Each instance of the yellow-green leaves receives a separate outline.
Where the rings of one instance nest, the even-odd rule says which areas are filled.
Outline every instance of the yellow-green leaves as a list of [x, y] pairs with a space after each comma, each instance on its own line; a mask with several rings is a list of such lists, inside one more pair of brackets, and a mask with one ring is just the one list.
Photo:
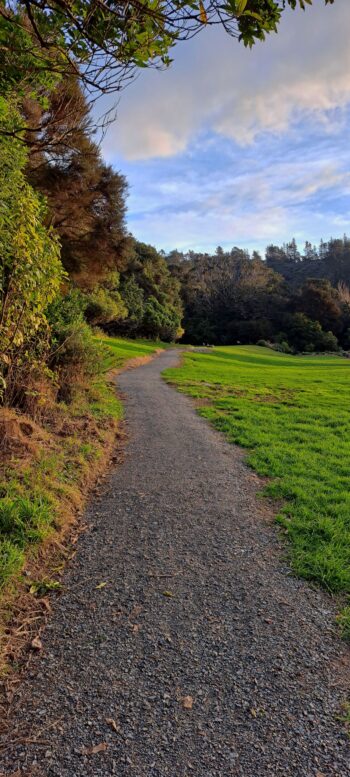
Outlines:
[[243, 14], [246, 9], [247, 4], [248, 0], [237, 0], [236, 7], [237, 5], [237, 16], [239, 16]]
[[200, 0], [199, 5], [200, 19], [203, 24], [207, 24], [208, 20], [206, 11], [202, 1]]
[[[10, 136], [0, 135], [0, 189], [1, 193], [0, 208], [0, 368], [2, 363], [4, 373], [8, 370], [19, 349], [25, 352], [27, 346], [39, 330], [46, 327], [45, 309], [58, 293], [64, 274], [60, 259], [60, 248], [56, 236], [44, 226], [45, 207], [43, 202], [27, 182], [23, 171], [26, 159], [23, 143]], [[0, 103], [0, 117], [2, 129], [8, 128], [11, 133], [19, 122], [18, 113], [12, 104], [2, 99]]]

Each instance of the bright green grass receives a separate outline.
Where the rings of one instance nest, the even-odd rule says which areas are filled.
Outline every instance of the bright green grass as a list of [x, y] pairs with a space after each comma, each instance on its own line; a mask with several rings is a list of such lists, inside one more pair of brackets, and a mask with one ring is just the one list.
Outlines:
[[[199, 408], [200, 414], [210, 420], [216, 428], [224, 432], [230, 441], [250, 449], [247, 462], [260, 474], [272, 478], [264, 493], [284, 501], [278, 517], [291, 541], [291, 563], [296, 573], [321, 584], [331, 592], [350, 592], [350, 362], [338, 357], [317, 356], [297, 357], [276, 353], [264, 348], [239, 346], [235, 347], [218, 347], [207, 353], [186, 353], [181, 368], [167, 370], [164, 374], [166, 379], [176, 384], [180, 390], [196, 398], [207, 398], [209, 404]], [[350, 624], [350, 608], [347, 607], [349, 623], [342, 623], [345, 633]]]
[[156, 342], [145, 340], [134, 340], [119, 338], [104, 336], [100, 336], [96, 339], [106, 347], [106, 353], [105, 364], [106, 370], [114, 368], [118, 368], [123, 366], [127, 360], [143, 356], [152, 355], [158, 349], [163, 349], [170, 346], [160, 342]]

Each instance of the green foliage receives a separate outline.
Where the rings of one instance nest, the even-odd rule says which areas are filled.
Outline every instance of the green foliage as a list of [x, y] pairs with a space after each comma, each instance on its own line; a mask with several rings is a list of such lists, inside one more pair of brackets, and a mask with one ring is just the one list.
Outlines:
[[64, 340], [66, 328], [74, 324], [84, 323], [84, 314], [86, 301], [84, 295], [80, 289], [72, 286], [67, 289], [63, 290], [48, 306], [46, 310], [46, 316], [50, 326], [53, 344], [59, 344], [62, 340], [62, 332]]
[[[47, 94], [58, 84], [60, 77], [59, 68], [53, 66], [53, 50], [50, 45], [44, 50], [31, 31], [31, 26], [26, 17], [22, 14], [9, 13], [8, 18], [3, 12], [0, 16], [0, 94], [4, 97], [8, 97], [15, 93], [18, 99], [30, 96], [36, 98], [43, 107], [47, 107]], [[23, 119], [18, 113], [12, 127], [11, 131], [17, 134], [23, 126]], [[5, 129], [0, 122], [0, 132]]]
[[[282, 342], [277, 342], [269, 345], [272, 349], [277, 351], [281, 353], [292, 353], [292, 350], [287, 341], [283, 340], [280, 341]], [[258, 345], [266, 345], [263, 340], [258, 343]]]
[[308, 318], [302, 313], [297, 313], [289, 320], [288, 331], [289, 342], [299, 351], [338, 351], [338, 346], [337, 338], [330, 332], [323, 332], [319, 322]]
[[49, 364], [55, 375], [58, 388], [58, 398], [67, 402], [71, 402], [83, 391], [88, 390], [90, 381], [104, 372], [104, 353], [85, 319], [86, 308], [91, 298], [90, 295], [75, 287], [70, 287], [57, 298], [47, 309], [47, 315], [51, 330], [51, 350], [49, 356]]
[[118, 290], [110, 290], [100, 286], [85, 296], [86, 305], [85, 308], [85, 316], [88, 322], [95, 326], [100, 326], [115, 320], [122, 320], [127, 317], [128, 311]]
[[[182, 391], [196, 397], [207, 397], [211, 404], [200, 409], [200, 413], [209, 420], [233, 442], [250, 449], [248, 462], [258, 473], [271, 479], [264, 493], [284, 503], [278, 518], [290, 540], [292, 567], [297, 574], [319, 583], [329, 591], [350, 593], [350, 412], [348, 397], [350, 366], [347, 360], [334, 356], [290, 356], [255, 347], [219, 347], [206, 354], [185, 353], [183, 367], [165, 372], [167, 379], [177, 384]], [[348, 617], [343, 622], [348, 629]]]
[[0, 591], [13, 575], [21, 569], [24, 559], [23, 551], [9, 540], [5, 539], [0, 539]]
[[59, 590], [61, 588], [61, 584], [59, 581], [45, 578], [46, 579], [36, 581], [32, 581], [30, 585], [30, 593], [40, 598], [47, 595], [50, 592]]
[[340, 628], [341, 636], [349, 641], [350, 641], [350, 605], [347, 605], [342, 611], [337, 618]]
[[45, 500], [36, 499], [32, 500], [22, 497], [15, 499], [8, 497], [0, 500], [0, 536], [8, 539], [16, 546], [22, 549], [29, 543], [36, 543], [44, 538], [51, 523], [51, 505]]
[[122, 296], [128, 311], [128, 316], [127, 316], [129, 332], [136, 331], [142, 324], [144, 313], [144, 292], [143, 288], [139, 286], [133, 273], [131, 276], [127, 277], [121, 289]]
[[162, 305], [155, 297], [150, 296], [146, 302], [143, 320], [143, 330], [146, 335], [152, 338], [158, 338], [166, 342], [170, 342], [175, 340], [179, 332], [181, 321], [180, 315], [175, 309], [168, 305]]
[[104, 354], [86, 321], [75, 321], [60, 329], [56, 329], [56, 344], [49, 361], [50, 366], [57, 376], [58, 388], [58, 397], [59, 401], [71, 402], [83, 391], [87, 390], [92, 379], [102, 374], [104, 369]]
[[11, 576], [21, 568], [24, 560], [24, 551], [27, 545], [35, 544], [43, 540], [48, 534], [53, 519], [52, 506], [48, 500], [38, 498], [30, 499], [20, 496], [9, 495], [0, 499], [0, 589], [6, 584]]
[[[44, 204], [26, 181], [24, 171], [26, 156], [23, 145], [18, 141], [0, 135], [0, 188], [1, 192], [0, 213], [0, 341], [1, 345], [0, 362], [2, 369], [4, 383], [9, 374], [23, 365], [29, 370], [31, 360], [36, 361], [38, 346], [45, 338], [43, 334], [48, 327], [45, 312], [48, 303], [56, 297], [64, 275], [60, 259], [59, 245], [54, 235], [46, 229], [43, 222], [45, 214]], [[0, 123], [10, 129], [17, 120], [17, 112], [10, 104], [0, 97]]]
[[[34, 80], [44, 76], [70, 76], [78, 70], [83, 81], [90, 90], [118, 91], [122, 82], [138, 68], [160, 65], [167, 65], [171, 62], [169, 52], [176, 41], [189, 39], [208, 25], [221, 23], [228, 34], [238, 37], [247, 46], [252, 46], [256, 40], [263, 40], [268, 33], [276, 31], [286, 7], [303, 9], [313, 0], [206, 0], [192, 0], [188, 3], [183, 0], [146, 0], [142, 3], [131, 0], [122, 13], [116, 12], [116, 7], [103, 4], [91, 4], [90, 0], [77, 0], [72, 4], [64, 0], [58, 5], [43, 1], [39, 4], [31, 0], [13, 2], [5, 0], [1, 19], [2, 29], [0, 69], [9, 68], [12, 81], [17, 81], [17, 72], [27, 69]], [[335, 0], [324, 0], [327, 5]]]
[[152, 246], [134, 241], [132, 247], [127, 266], [121, 274], [120, 293], [128, 312], [125, 321], [116, 321], [106, 329], [112, 333], [121, 333], [171, 342], [181, 335], [182, 305], [180, 295], [180, 283], [173, 277], [163, 256]]

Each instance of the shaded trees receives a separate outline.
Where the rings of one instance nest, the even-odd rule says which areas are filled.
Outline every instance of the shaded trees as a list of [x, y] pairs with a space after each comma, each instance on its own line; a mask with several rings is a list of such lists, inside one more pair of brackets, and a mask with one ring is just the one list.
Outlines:
[[[57, 86], [51, 96], [48, 111], [54, 117], [54, 121], [48, 121], [45, 138], [41, 147], [37, 146], [31, 150], [28, 171], [29, 181], [46, 196], [50, 212], [50, 220], [60, 237], [62, 262], [75, 281], [84, 286], [91, 287], [108, 276], [109, 271], [119, 270], [123, 267], [130, 242], [125, 223], [127, 185], [125, 178], [103, 162], [98, 148], [91, 138], [91, 130], [89, 120], [89, 109], [77, 80], [72, 79]], [[27, 108], [33, 112], [41, 109], [33, 100]]]
[[[184, 326], [186, 340], [196, 343], [206, 342], [227, 344], [239, 341], [254, 342], [261, 337], [267, 337], [273, 334], [271, 311], [276, 312], [283, 300], [283, 285], [279, 276], [275, 273], [258, 257], [251, 259], [245, 251], [236, 248], [228, 253], [221, 251], [212, 256], [191, 254], [188, 259], [183, 258], [182, 292], [185, 308]], [[172, 268], [172, 255], [169, 259]]]
[[170, 341], [181, 335], [182, 305], [180, 295], [180, 285], [177, 279], [173, 277], [163, 256], [152, 246], [133, 241], [130, 250], [127, 266], [121, 275], [120, 292], [125, 305], [128, 310], [128, 314], [124, 321], [120, 320], [110, 324], [108, 328], [109, 332], [116, 332], [136, 336], [143, 336]]
[[[276, 347], [299, 350], [333, 350], [339, 346], [350, 348], [350, 291], [344, 280], [340, 280], [336, 289], [327, 278], [318, 277], [318, 273], [329, 273], [337, 280], [342, 276], [346, 278], [350, 263], [349, 240], [345, 239], [322, 244], [319, 252], [310, 243], [306, 243], [304, 254], [300, 254], [295, 239], [281, 247], [271, 245], [267, 249], [265, 262], [255, 251], [251, 256], [237, 247], [226, 253], [221, 247], [212, 255], [190, 252], [186, 254], [176, 251], [169, 252], [167, 259], [170, 270], [180, 282], [184, 309], [185, 341], [196, 344], [209, 343], [216, 344], [255, 343], [261, 340], [276, 343]], [[315, 271], [316, 277], [306, 277], [310, 268]], [[334, 249], [339, 260], [333, 263]]]
[[300, 286], [309, 278], [327, 278], [334, 287], [340, 282], [350, 283], [350, 239], [345, 235], [340, 239], [331, 239], [327, 242], [321, 241], [318, 249], [309, 242], [306, 242], [303, 255], [298, 252], [290, 251], [291, 244], [285, 244], [281, 247], [274, 245], [269, 245], [266, 250], [266, 262], [269, 267], [282, 275], [290, 286], [294, 288]]
[[309, 279], [302, 287], [296, 300], [296, 308], [311, 319], [320, 323], [321, 327], [327, 331], [330, 330], [335, 333], [340, 334], [342, 327], [342, 309], [340, 299], [337, 290], [333, 288], [328, 280], [324, 279]]

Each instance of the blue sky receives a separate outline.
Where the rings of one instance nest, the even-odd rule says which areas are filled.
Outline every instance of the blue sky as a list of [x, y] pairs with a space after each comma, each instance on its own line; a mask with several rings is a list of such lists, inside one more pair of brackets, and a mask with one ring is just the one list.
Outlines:
[[208, 30], [194, 40], [178, 46], [174, 51], [174, 62], [170, 70], [164, 72], [146, 71], [121, 95], [116, 122], [110, 127], [103, 144], [104, 158], [127, 176], [130, 185], [128, 227], [137, 238], [163, 248], [210, 250], [219, 244], [228, 248], [234, 245], [262, 251], [268, 242], [281, 243], [295, 236], [301, 245], [307, 238], [315, 243], [350, 230], [350, 0], [336, 0], [335, 5], [324, 8], [323, 0], [314, 0], [315, 6], [304, 13], [289, 13], [278, 34], [248, 51], [218, 30]]

